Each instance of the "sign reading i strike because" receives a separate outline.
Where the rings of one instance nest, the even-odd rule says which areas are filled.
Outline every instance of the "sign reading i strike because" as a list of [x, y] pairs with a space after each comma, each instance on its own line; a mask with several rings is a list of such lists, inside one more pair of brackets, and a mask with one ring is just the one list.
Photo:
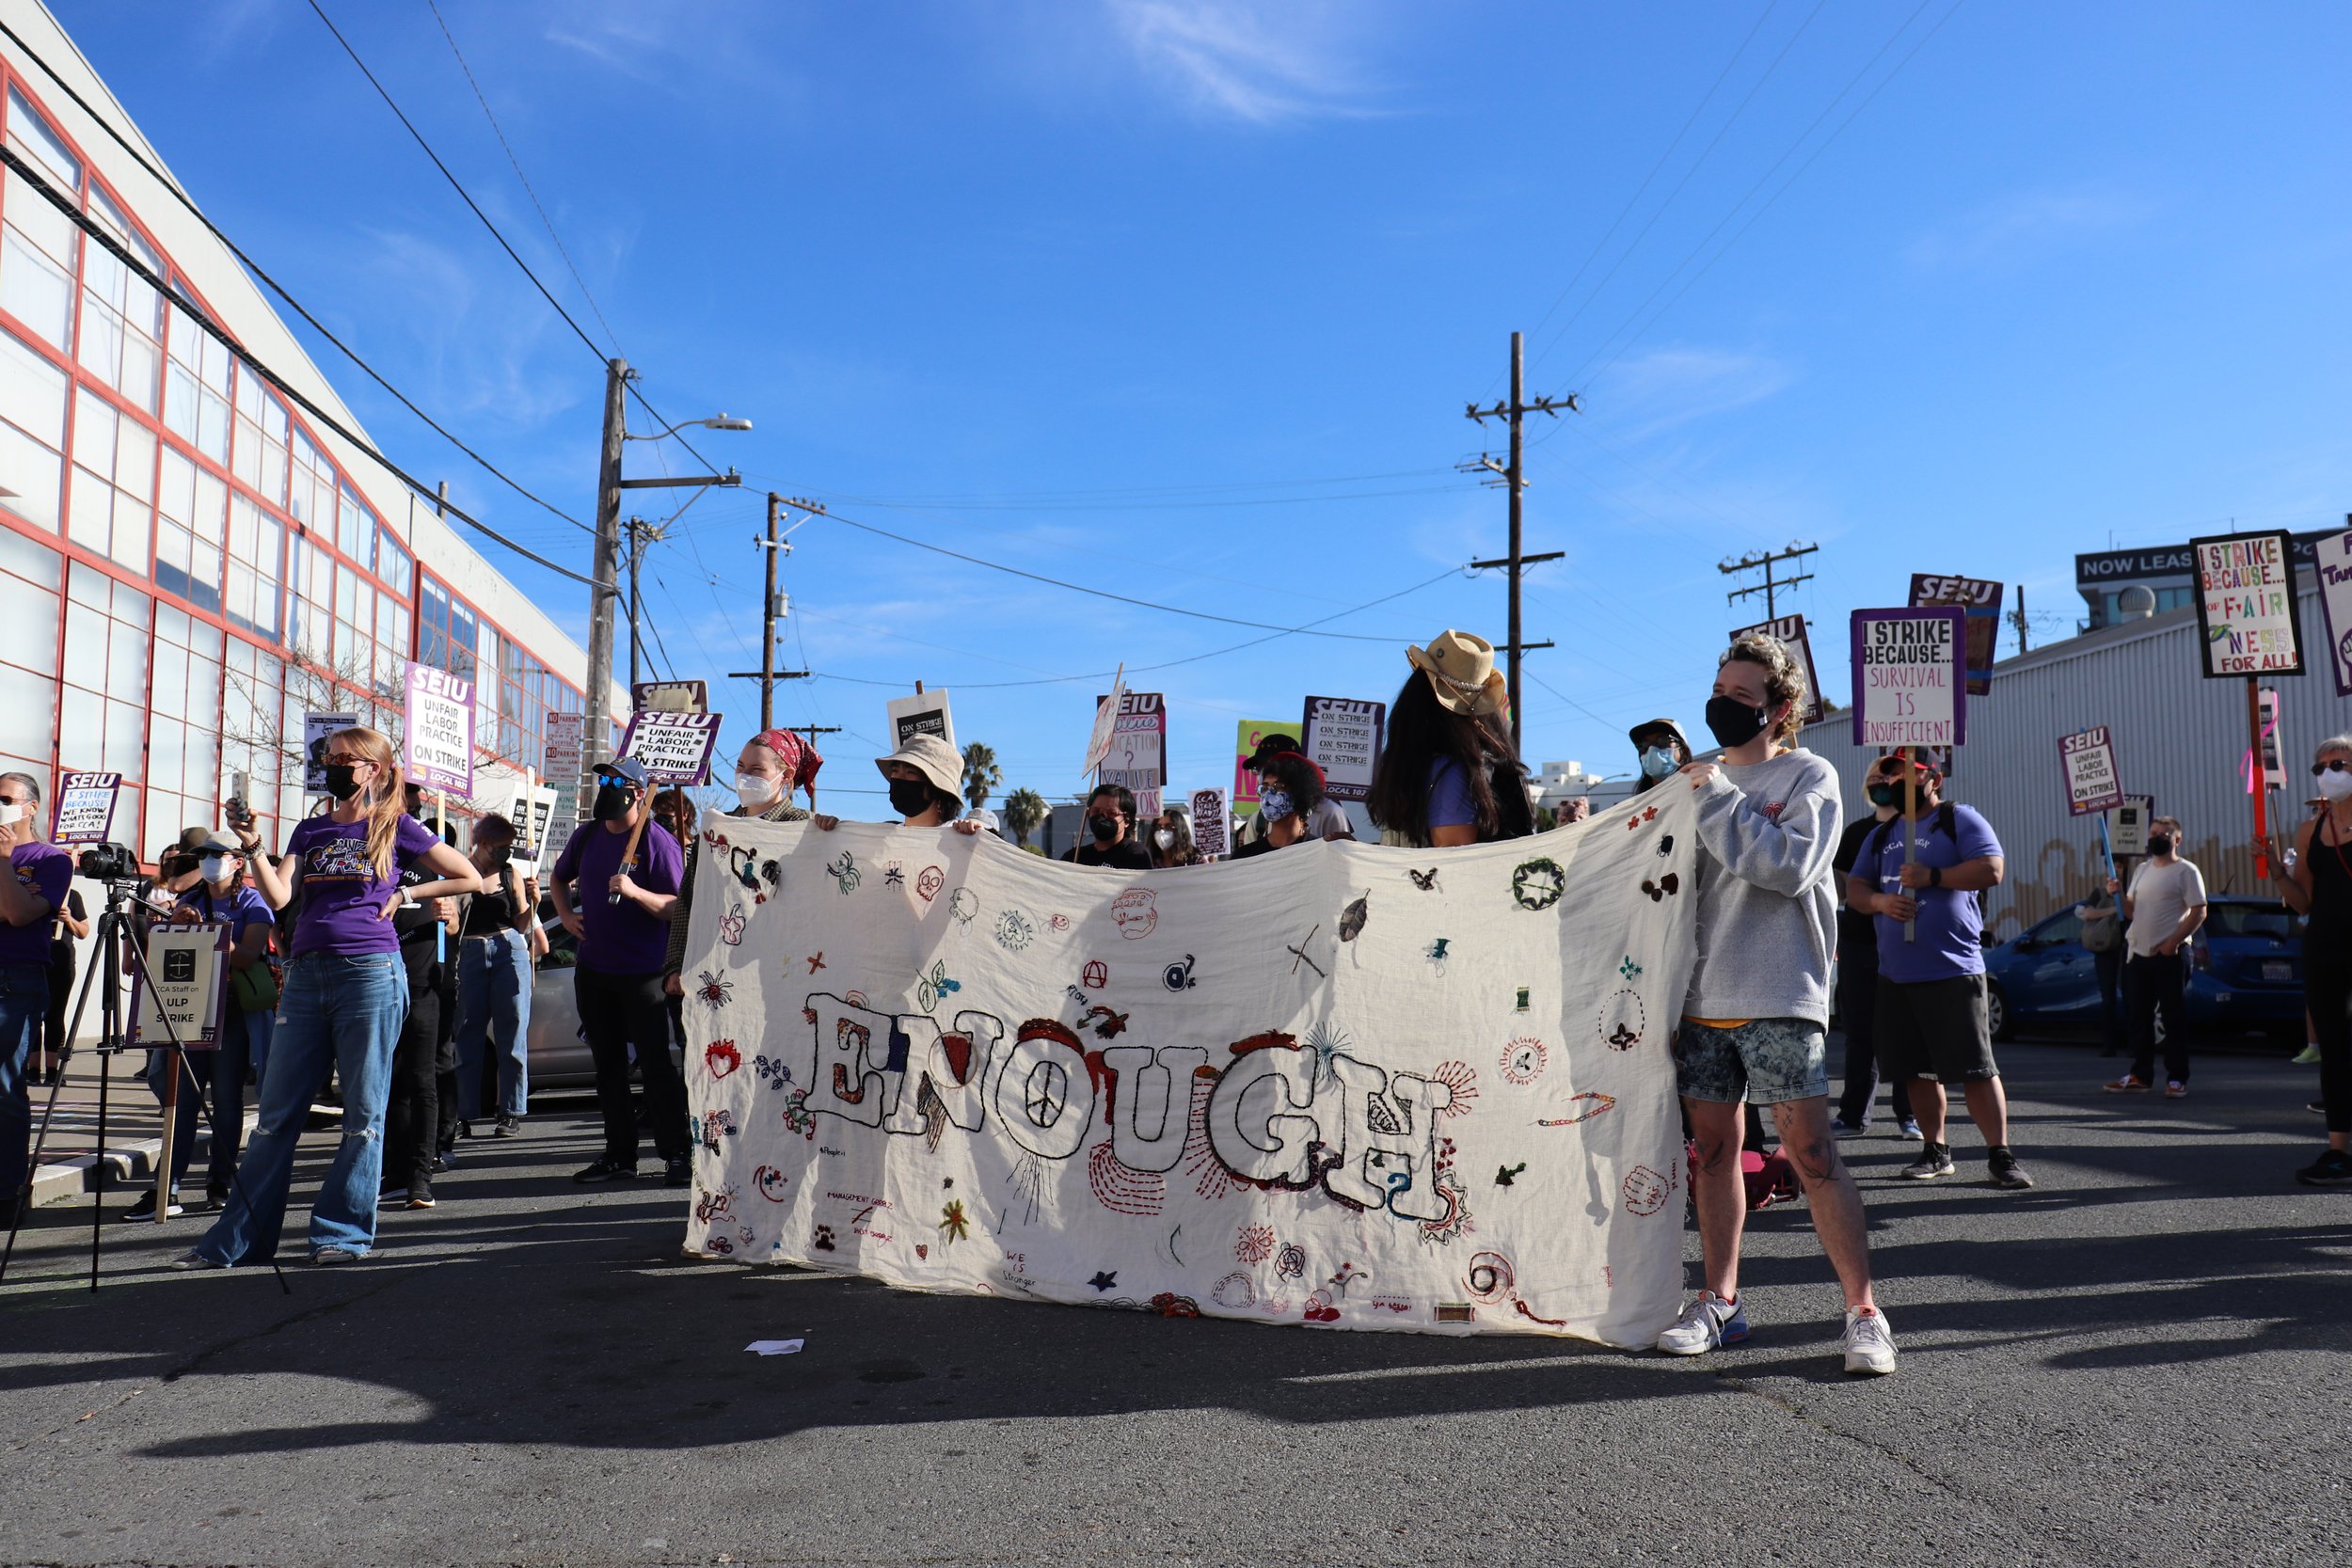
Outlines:
[[1960, 745], [1965, 740], [1965, 611], [1952, 608], [1855, 610], [1851, 617], [1851, 659], [1853, 682], [1854, 744], [1872, 749]]
[[2282, 531], [2191, 539], [2198, 580], [2197, 598], [2205, 676], [2219, 677], [2303, 673], [2298, 610], [2293, 573], [2294, 543], [2290, 533]]

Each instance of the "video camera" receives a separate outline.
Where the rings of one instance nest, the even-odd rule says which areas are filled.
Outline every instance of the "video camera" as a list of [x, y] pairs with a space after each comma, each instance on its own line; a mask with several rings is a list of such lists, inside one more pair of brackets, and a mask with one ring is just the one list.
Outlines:
[[76, 869], [80, 876], [92, 880], [122, 882], [141, 881], [145, 879], [135, 852], [126, 846], [108, 841], [82, 850], [77, 857]]

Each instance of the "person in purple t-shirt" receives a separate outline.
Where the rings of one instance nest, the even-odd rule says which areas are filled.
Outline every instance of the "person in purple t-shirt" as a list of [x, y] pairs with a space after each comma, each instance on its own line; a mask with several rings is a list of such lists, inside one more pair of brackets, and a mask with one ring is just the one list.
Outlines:
[[[670, 1055], [668, 1013], [663, 983], [670, 921], [682, 882], [685, 853], [675, 838], [647, 816], [650, 790], [645, 768], [632, 757], [599, 764], [592, 820], [576, 830], [554, 866], [548, 886], [559, 919], [579, 942], [574, 977], [578, 1011], [596, 1068], [596, 1092], [606, 1129], [603, 1154], [574, 1176], [581, 1183], [635, 1179], [638, 1157], [638, 1132], [628, 1081], [632, 1050], [644, 1085], [649, 1126], [669, 1186], [685, 1187], [691, 1180], [686, 1102], [682, 1079]], [[624, 864], [632, 830], [643, 824], [634, 867]]]
[[[315, 1093], [334, 1067], [343, 1101], [342, 1137], [311, 1212], [309, 1229], [311, 1262], [337, 1265], [364, 1258], [373, 1245], [391, 1060], [409, 996], [391, 916], [405, 904], [434, 896], [477, 893], [481, 880], [468, 860], [406, 814], [401, 768], [390, 742], [372, 729], [354, 726], [327, 736], [325, 762], [331, 806], [294, 826], [278, 861], [262, 854], [252, 816], [240, 800], [227, 802], [227, 815], [264, 900], [278, 911], [301, 895], [253, 1130], [228, 1202], [215, 1224], [174, 1267], [205, 1268], [271, 1260], [278, 1244], [297, 1141]], [[413, 864], [436, 878], [404, 889], [399, 873]]]
[[11, 874], [0, 878], [0, 1196], [12, 1213], [27, 1180], [31, 1120], [27, 1074], [33, 1043], [48, 1009], [51, 919], [66, 898], [74, 863], [65, 852], [40, 840], [41, 782], [25, 772], [0, 773], [0, 847], [8, 851]]
[[1941, 800], [1942, 772], [1930, 765], [1898, 754], [1882, 757], [1867, 775], [1867, 791], [1874, 806], [1897, 808], [1897, 815], [1864, 838], [1846, 881], [1846, 906], [1874, 917], [1879, 962], [1872, 1030], [1889, 1078], [1909, 1081], [1909, 1099], [1923, 1138], [1922, 1155], [1900, 1173], [1911, 1180], [1934, 1180], [1956, 1169], [1946, 1136], [1947, 1085], [1961, 1083], [1970, 1115], [1986, 1143], [1991, 1184], [2014, 1191], [2033, 1185], [2008, 1143], [2006, 1099], [1990, 1040], [1979, 896], [1999, 884], [2006, 869], [2002, 848], [1988, 822], [1971, 807]]

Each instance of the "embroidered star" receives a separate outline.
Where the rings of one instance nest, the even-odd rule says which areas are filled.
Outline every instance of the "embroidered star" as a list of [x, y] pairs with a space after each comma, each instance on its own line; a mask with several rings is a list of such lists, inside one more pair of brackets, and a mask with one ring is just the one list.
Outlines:
[[1658, 814], [1656, 807], [1652, 806], [1645, 809], [1642, 816], [1641, 820], [1645, 822], [1653, 821]]
[[808, 957], [807, 961], [811, 974], [825, 968], [823, 954], [820, 952]]
[[1106, 1291], [1116, 1286], [1116, 1271], [1099, 1271], [1089, 1282], [1098, 1292]]

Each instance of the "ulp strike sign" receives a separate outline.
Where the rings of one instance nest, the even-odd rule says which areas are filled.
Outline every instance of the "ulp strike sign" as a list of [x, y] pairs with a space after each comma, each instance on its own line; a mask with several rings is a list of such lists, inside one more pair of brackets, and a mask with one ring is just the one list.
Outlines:
[[1901, 747], [1949, 747], [1963, 743], [1965, 716], [1965, 611], [1956, 608], [1855, 610], [1851, 617], [1851, 657], [1853, 683], [1853, 735], [1856, 745], [1881, 751]]
[[2285, 531], [2192, 539], [2190, 543], [2198, 578], [2198, 605], [2205, 676], [2214, 678], [2303, 673], [2292, 538]]

